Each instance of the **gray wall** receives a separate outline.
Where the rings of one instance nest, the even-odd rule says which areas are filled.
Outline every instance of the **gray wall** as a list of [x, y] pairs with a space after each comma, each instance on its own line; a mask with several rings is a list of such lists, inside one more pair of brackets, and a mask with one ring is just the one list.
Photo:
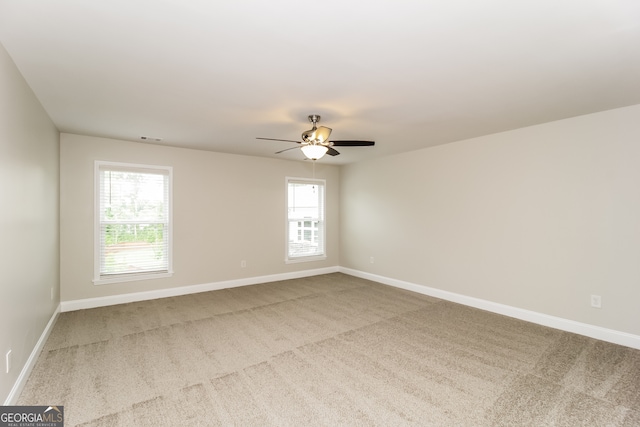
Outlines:
[[[637, 105], [435, 147], [347, 166], [341, 170], [341, 266], [356, 270], [628, 333], [640, 335], [640, 129], [640, 105]], [[602, 309], [590, 308], [590, 294], [602, 295]]]
[[[59, 133], [15, 66], [4, 47], [0, 45], [0, 225], [3, 234], [0, 240], [0, 259], [2, 263], [2, 276], [0, 288], [0, 403], [5, 401], [32, 351], [59, 303], [59, 246], [58, 231]], [[5, 368], [5, 354], [12, 350], [12, 368], [7, 375]]]
[[[312, 178], [313, 172], [312, 163], [225, 154], [61, 133], [61, 195], [61, 301], [69, 301], [186, 286], [335, 266], [339, 266], [339, 167], [316, 163], [315, 176], [327, 180], [327, 260], [285, 265], [286, 176]], [[173, 265], [175, 274], [170, 278], [101, 285], [93, 285], [94, 223], [94, 160], [173, 166], [173, 203], [174, 225]], [[246, 260], [247, 268], [241, 268], [241, 260]]]

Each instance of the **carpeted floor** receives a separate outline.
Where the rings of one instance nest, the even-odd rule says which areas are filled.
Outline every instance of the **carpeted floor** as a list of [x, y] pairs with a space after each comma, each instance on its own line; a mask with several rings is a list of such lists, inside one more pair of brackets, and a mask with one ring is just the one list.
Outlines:
[[548, 328], [336, 273], [327, 275], [61, 314], [19, 399], [18, 405], [64, 405], [66, 426], [204, 426], [227, 425], [249, 426], [360, 425], [396, 426], [409, 425], [438, 426], [640, 426], [640, 351]]

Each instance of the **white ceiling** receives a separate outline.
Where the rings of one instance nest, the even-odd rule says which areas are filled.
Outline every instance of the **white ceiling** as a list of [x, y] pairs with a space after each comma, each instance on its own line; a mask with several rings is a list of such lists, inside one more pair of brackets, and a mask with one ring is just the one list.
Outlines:
[[0, 39], [60, 131], [137, 141], [141, 135], [163, 138], [161, 144], [223, 152], [302, 160], [299, 150], [272, 154], [295, 144], [254, 139], [264, 137], [299, 140], [301, 132], [310, 128], [308, 114], [322, 114], [321, 124], [333, 128], [332, 139], [375, 139], [376, 147], [340, 147], [341, 156], [326, 156], [321, 162], [341, 164], [575, 116], [640, 103], [640, 0], [328, 0], [317, 2], [294, 0], [0, 0]]

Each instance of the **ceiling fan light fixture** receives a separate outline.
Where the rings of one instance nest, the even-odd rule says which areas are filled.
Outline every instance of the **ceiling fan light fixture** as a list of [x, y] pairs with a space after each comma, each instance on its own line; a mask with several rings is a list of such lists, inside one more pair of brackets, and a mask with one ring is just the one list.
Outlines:
[[[324, 126], [316, 126], [321, 118], [319, 115], [309, 115], [308, 118], [312, 125], [312, 129], [306, 131], [302, 133], [302, 142], [291, 140], [258, 137], [257, 139], [273, 141], [277, 141], [290, 142], [298, 144], [306, 157], [312, 160], [317, 160], [321, 158], [326, 154], [332, 156], [336, 156], [340, 154], [333, 146], [347, 146], [351, 147], [362, 146], [371, 146], [375, 145], [375, 141], [347, 140], [335, 140], [329, 141], [329, 139], [332, 129]], [[292, 149], [297, 147], [294, 147], [282, 150], [275, 153], [278, 154]]]
[[320, 145], [312, 144], [302, 145], [301, 149], [304, 155], [309, 159], [313, 160], [317, 160], [323, 157], [327, 153], [328, 149], [325, 145]]

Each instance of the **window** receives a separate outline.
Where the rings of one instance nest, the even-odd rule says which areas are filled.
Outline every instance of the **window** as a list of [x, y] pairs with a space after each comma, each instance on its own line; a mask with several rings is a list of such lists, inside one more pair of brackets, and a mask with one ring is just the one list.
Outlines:
[[325, 248], [325, 181], [307, 179], [287, 178], [287, 235], [286, 262], [294, 262], [326, 259]]
[[168, 167], [151, 166], [104, 162], [96, 162], [96, 185], [95, 266], [94, 283], [98, 284], [163, 277], [172, 275], [171, 256], [171, 195], [172, 169]]

